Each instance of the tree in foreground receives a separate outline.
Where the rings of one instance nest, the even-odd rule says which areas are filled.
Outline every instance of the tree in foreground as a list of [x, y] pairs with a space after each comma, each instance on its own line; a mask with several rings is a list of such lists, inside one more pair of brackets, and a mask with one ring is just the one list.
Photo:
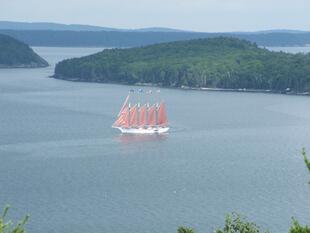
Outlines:
[[[293, 218], [293, 222], [291, 227], [290, 229], [290, 233], [310, 233], [310, 227], [306, 225], [307, 226], [301, 226], [297, 220]], [[310, 161], [304, 148], [303, 147], [302, 154], [303, 158], [307, 168], [309, 168], [308, 169], [310, 173]], [[310, 185], [310, 182], [309, 183]]]
[[252, 222], [246, 221], [248, 220], [235, 213], [232, 214], [227, 216], [225, 222], [223, 229], [220, 229], [216, 230], [216, 233], [259, 233], [260, 231], [259, 227], [254, 223]]
[[[254, 223], [247, 221], [246, 219], [235, 213], [230, 214], [232, 215], [227, 215], [225, 220], [225, 224], [223, 228], [222, 229], [220, 228], [215, 231], [215, 233], [259, 233], [260, 231], [259, 227]], [[195, 233], [194, 229], [185, 227], [184, 228], [183, 226], [178, 228], [178, 233]]]
[[307, 226], [301, 226], [297, 220], [293, 218], [293, 222], [291, 227], [290, 229], [290, 233], [310, 233], [310, 228]]
[[303, 147], [302, 153], [304, 160], [305, 163], [310, 173], [310, 161], [304, 148]]
[[5, 219], [6, 216], [8, 212], [9, 208], [9, 206], [6, 206], [3, 212], [2, 216], [0, 216], [0, 233], [26, 233], [24, 226], [28, 220], [29, 218], [29, 216], [27, 214], [23, 219], [23, 220], [19, 222], [15, 225], [10, 221], [6, 222]]
[[182, 226], [178, 228], [178, 233], [195, 233], [195, 230], [192, 228], [190, 228]]

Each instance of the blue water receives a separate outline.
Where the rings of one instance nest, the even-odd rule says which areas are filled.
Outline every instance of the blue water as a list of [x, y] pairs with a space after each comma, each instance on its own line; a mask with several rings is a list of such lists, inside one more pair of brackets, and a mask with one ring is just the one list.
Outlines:
[[169, 89], [161, 89], [161, 97], [166, 101], [171, 130], [167, 136], [123, 136], [110, 127], [130, 87], [126, 86], [61, 81], [49, 78], [56, 62], [65, 58], [81, 56], [101, 50], [97, 48], [41, 48], [34, 49], [51, 63], [52, 67], [36, 69], [0, 69], [0, 207], [9, 202], [12, 206], [10, 217], [16, 220], [28, 212], [32, 217], [27, 227], [28, 233], [83, 233], [88, 232], [135, 233], [149, 233], [175, 232], [179, 225], [191, 226], [199, 232], [212, 232], [224, 223], [225, 214], [235, 211], [258, 223], [264, 229], [277, 233], [287, 232], [293, 215], [303, 223], [310, 223], [310, 196], [309, 177], [300, 155], [301, 148], [305, 147], [310, 151], [310, 97], [267, 94], [186, 91]]
[[310, 46], [304, 47], [294, 46], [296, 47], [268, 47], [269, 50], [280, 52], [279, 51], [290, 53], [296, 54], [297, 53], [309, 53], [310, 51]]

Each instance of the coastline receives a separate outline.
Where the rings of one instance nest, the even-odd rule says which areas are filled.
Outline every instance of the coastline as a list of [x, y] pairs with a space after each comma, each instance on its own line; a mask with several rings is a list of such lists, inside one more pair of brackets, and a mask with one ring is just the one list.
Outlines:
[[255, 93], [276, 94], [293, 95], [310, 96], [310, 94], [309, 92], [305, 92], [301, 93], [290, 91], [285, 91], [287, 90], [281, 91], [270, 90], [260, 89], [252, 89], [240, 88], [236, 89], [230, 88], [208, 88], [202, 87], [198, 88], [188, 87], [180, 87], [180, 89], [186, 90], [190, 90], [207, 91], [212, 91], [231, 92], [236, 92]]
[[0, 64], [0, 69], [13, 69], [28, 68], [44, 68], [49, 67], [49, 64], [25, 64], [15, 65], [9, 66], [11, 65], [6, 65]]
[[143, 87], [154, 87], [170, 89], [187, 90], [202, 91], [223, 92], [228, 92], [253, 93], [274, 94], [290, 95], [301, 96], [310, 96], [310, 92], [306, 92], [300, 93], [292, 91], [288, 88], [287, 90], [279, 91], [272, 90], [266, 89], [258, 89], [236, 88], [224, 88], [202, 87], [194, 87], [184, 86], [178, 87], [166, 86], [162, 86], [150, 83], [140, 83], [130, 84], [126, 83], [110, 82], [104, 82], [97, 80], [90, 80], [92, 81], [87, 80], [87, 81], [76, 78], [77, 79], [71, 78], [65, 78], [61, 76], [55, 74], [48, 77], [60, 80], [75, 82], [99, 83], [106, 84], [126, 85], [129, 86], [129, 85]]

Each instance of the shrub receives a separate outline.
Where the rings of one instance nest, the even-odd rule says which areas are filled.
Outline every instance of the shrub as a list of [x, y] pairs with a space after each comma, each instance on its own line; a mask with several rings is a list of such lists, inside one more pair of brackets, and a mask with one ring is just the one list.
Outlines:
[[14, 224], [10, 221], [6, 222], [5, 219], [6, 216], [8, 212], [9, 208], [9, 206], [6, 206], [4, 209], [2, 216], [0, 218], [0, 233], [26, 233], [24, 226], [28, 220], [29, 218], [29, 216], [27, 214], [23, 219], [23, 220], [19, 222], [14, 226]]

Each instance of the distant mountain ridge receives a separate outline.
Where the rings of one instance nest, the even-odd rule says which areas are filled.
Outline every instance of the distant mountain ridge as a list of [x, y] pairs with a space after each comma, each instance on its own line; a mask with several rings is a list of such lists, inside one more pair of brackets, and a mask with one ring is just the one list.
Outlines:
[[[79, 24], [67, 24], [48, 22], [26, 22], [4, 21], [0, 21], [0, 30], [50, 30], [63, 31], [61, 30], [70, 31], [109, 31], [130, 32], [134, 32], [132, 31], [139, 32], [181, 32], [204, 33], [202, 32], [195, 31], [189, 30], [184, 30], [172, 28], [162, 27], [151, 27], [131, 29], [117, 28], [99, 26]], [[306, 33], [310, 31], [301, 30], [283, 29], [270, 29], [270, 30], [249, 31], [249, 32], [245, 31], [227, 32], [216, 32], [219, 33], [254, 34], [279, 33]]]
[[65, 47], [136, 47], [166, 42], [178, 41], [205, 38], [211, 38], [221, 36], [231, 37], [248, 40], [264, 47], [271, 46], [310, 46], [310, 32], [297, 30], [278, 29], [253, 32], [230, 32], [216, 33], [198, 32], [184, 31], [175, 29], [156, 27], [137, 29], [119, 29], [87, 25], [71, 24], [71, 25], [52, 23], [26, 23], [20, 22], [0, 21], [0, 33], [11, 36], [32, 46]]
[[32, 46], [63, 47], [136, 47], [160, 43], [167, 42], [180, 41], [203, 38], [211, 38], [221, 36], [231, 37], [248, 40], [264, 47], [280, 46], [310, 46], [310, 32], [306, 33], [263, 33], [259, 34], [239, 33], [210, 33], [176, 32], [148, 32], [126, 31], [122, 32], [118, 31], [72, 31], [40, 30], [0, 30], [0, 33], [11, 36]]
[[59, 23], [41, 22], [22, 22], [4, 21], [0, 21], [0, 30], [44, 30], [67, 31], [118, 31], [123, 32], [127, 31], [148, 32], [180, 32], [184, 30], [181, 30], [162, 27], [154, 27], [135, 29], [122, 29], [107, 27], [95, 26], [91, 25], [75, 24], [63, 24]]

